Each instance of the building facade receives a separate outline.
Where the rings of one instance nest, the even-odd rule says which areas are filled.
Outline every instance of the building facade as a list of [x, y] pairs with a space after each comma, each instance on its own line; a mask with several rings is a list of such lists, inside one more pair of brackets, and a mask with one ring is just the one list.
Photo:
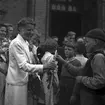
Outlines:
[[17, 22], [23, 17], [31, 17], [34, 19], [35, 19], [37, 25], [36, 27], [38, 31], [42, 34], [41, 41], [43, 41], [49, 36], [58, 36], [60, 40], [61, 41], [62, 41], [64, 36], [66, 35], [68, 31], [73, 31], [77, 33], [77, 37], [79, 36], [83, 36], [87, 31], [93, 28], [99, 27], [105, 29], [105, 0], [0, 0], [0, 22], [12, 23], [12, 24], [16, 25]]

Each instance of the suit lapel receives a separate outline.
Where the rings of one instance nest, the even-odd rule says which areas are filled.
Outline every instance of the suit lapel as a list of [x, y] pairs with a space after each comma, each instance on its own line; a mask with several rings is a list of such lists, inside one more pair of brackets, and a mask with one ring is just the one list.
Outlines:
[[32, 63], [32, 62], [29, 49], [29, 43], [25, 41], [24, 40], [21, 36], [21, 35], [18, 34], [18, 38], [25, 52], [30, 63]]
[[[31, 64], [32, 63], [31, 56], [30, 56], [29, 46], [28, 46], [28, 43], [26, 43], [26, 45], [24, 46], [25, 52], [26, 52], [28, 58]], [[25, 46], [26, 46], [26, 47]]]

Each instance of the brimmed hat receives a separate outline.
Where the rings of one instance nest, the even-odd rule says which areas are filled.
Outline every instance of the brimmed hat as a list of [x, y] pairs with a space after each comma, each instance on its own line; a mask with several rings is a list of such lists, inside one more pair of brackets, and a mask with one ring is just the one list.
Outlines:
[[93, 29], [88, 32], [85, 36], [85, 37], [89, 37], [94, 39], [98, 39], [104, 41], [105, 43], [105, 33], [103, 29], [97, 28], [95, 29]]

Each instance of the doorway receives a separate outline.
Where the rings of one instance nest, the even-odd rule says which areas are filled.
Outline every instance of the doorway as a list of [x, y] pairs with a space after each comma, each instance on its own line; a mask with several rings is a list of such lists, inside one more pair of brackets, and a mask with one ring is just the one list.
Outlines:
[[67, 35], [68, 31], [72, 31], [76, 32], [76, 37], [81, 36], [81, 26], [82, 18], [81, 14], [74, 12], [67, 12], [63, 11], [65, 12], [61, 11], [51, 11], [51, 13], [50, 17], [51, 15], [50, 20], [50, 36], [58, 36], [59, 40], [59, 45], [62, 45], [62, 42], [65, 36]]

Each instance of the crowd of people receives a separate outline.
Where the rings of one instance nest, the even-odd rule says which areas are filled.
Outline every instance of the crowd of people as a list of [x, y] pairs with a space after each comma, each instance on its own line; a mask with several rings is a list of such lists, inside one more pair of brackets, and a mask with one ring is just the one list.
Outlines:
[[105, 31], [100, 28], [92, 29], [83, 36], [77, 37], [75, 32], [69, 31], [65, 36], [61, 46], [59, 46], [59, 38], [56, 36], [49, 36], [45, 41], [41, 43], [40, 40], [41, 34], [35, 29], [36, 25], [33, 19], [26, 17], [20, 20], [17, 24], [17, 35], [13, 35], [14, 28], [12, 24], [4, 23], [0, 25], [0, 105], [105, 105]]

